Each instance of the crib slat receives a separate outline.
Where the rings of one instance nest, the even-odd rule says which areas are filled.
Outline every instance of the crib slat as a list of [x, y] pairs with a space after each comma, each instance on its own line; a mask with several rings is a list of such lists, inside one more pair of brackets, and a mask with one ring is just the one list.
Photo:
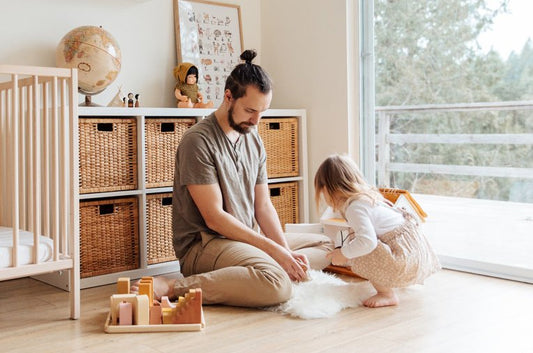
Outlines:
[[18, 109], [19, 105], [18, 98], [19, 100], [18, 89], [18, 75], [12, 75], [13, 84], [12, 91], [12, 103], [10, 135], [12, 136], [13, 155], [12, 166], [12, 203], [11, 207], [12, 217], [13, 251], [12, 257], [13, 267], [18, 267], [19, 260], [18, 257], [19, 233], [19, 196], [18, 194], [19, 186], [18, 163], [19, 159], [18, 136], [18, 116], [19, 112]]
[[49, 138], [49, 111], [48, 113], [49, 106], [48, 102], [49, 98], [48, 82], [51, 78], [46, 78], [48, 79], [40, 84], [43, 99], [42, 100], [42, 139], [43, 137], [42, 146], [42, 162], [41, 164], [42, 168], [42, 200], [41, 204], [42, 220], [42, 234], [50, 237], [50, 206], [49, 193], [50, 171], [49, 165], [50, 161], [49, 157], [50, 153], [49, 148], [50, 143]]
[[59, 257], [59, 211], [59, 171], [58, 132], [58, 81], [57, 77], [54, 77], [52, 83], [52, 105], [51, 107], [52, 111], [51, 134], [51, 158], [52, 162], [51, 167], [51, 181], [52, 179], [51, 188], [51, 213], [52, 217], [51, 222], [51, 233], [54, 243], [54, 258], [56, 261]]
[[24, 228], [32, 232], [34, 224], [33, 206], [33, 182], [32, 178], [33, 174], [33, 145], [34, 139], [32, 138], [33, 124], [33, 106], [31, 103], [33, 99], [33, 90], [26, 86], [25, 90], [26, 94], [25, 107], [26, 105], [25, 123], [26, 127], [25, 128], [25, 167], [26, 169], [23, 182], [27, 189], [25, 202], [27, 215], [27, 224]]
[[[25, 98], [24, 92], [28, 89], [20, 86], [18, 91], [19, 97], [19, 109], [18, 113], [19, 129], [19, 156], [26, 156], [26, 136], [25, 131], [26, 123], [24, 119], [25, 115], [24, 110], [24, 96]], [[19, 195], [19, 224], [21, 228], [27, 229], [27, 210], [26, 204], [27, 196], [26, 187], [21, 186], [18, 191]], [[26, 178], [26, 163], [23, 161], [22, 163], [18, 163], [19, 165], [19, 179], [23, 185]], [[27, 158], [23, 157], [24, 161]]]
[[34, 264], [39, 263], [39, 237], [41, 230], [41, 214], [40, 210], [41, 202], [41, 161], [39, 149], [41, 145], [40, 132], [41, 134], [40, 107], [40, 100], [38, 76], [34, 76], [33, 95], [33, 113], [34, 117], [33, 122], [33, 160], [32, 158], [33, 166], [33, 186], [34, 190], [33, 201], [33, 236], [34, 240], [33, 253]]
[[[9, 141], [7, 141], [8, 137], [7, 122], [7, 93], [5, 89], [0, 91], [0, 180], [8, 180], [7, 171], [7, 148]], [[9, 196], [7, 196], [7, 185], [0, 184], [0, 200], [8, 200]], [[6, 215], [8, 207], [2, 207], [0, 210], [0, 224], [6, 221], [8, 216]]]
[[61, 113], [60, 122], [61, 120], [60, 129], [60, 161], [62, 162], [60, 165], [60, 181], [61, 179], [60, 188], [60, 206], [61, 241], [63, 249], [67, 247], [68, 219], [68, 182], [68, 170], [69, 166], [67, 157], [68, 153], [68, 145], [66, 141], [68, 136], [67, 125], [68, 121], [67, 117], [68, 111], [66, 105], [66, 79], [61, 79], [60, 99]]

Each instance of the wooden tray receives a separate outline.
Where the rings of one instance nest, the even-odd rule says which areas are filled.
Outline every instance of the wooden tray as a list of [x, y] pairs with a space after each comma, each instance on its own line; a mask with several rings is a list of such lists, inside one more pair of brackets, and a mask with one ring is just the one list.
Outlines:
[[187, 332], [198, 331], [202, 330], [205, 326], [205, 322], [203, 313], [202, 309], [202, 319], [201, 323], [193, 324], [171, 324], [149, 325], [111, 325], [111, 314], [109, 313], [105, 322], [104, 331], [107, 333], [135, 333], [158, 332]]
[[352, 272], [350, 268], [349, 267], [345, 267], [332, 265], [328, 265], [324, 270], [328, 272], [354, 277], [361, 278], [361, 277]]

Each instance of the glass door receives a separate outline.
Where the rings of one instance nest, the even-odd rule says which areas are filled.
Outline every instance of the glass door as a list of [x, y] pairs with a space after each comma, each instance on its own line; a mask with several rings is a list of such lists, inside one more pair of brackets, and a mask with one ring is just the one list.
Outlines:
[[[406, 189], [413, 193], [429, 216], [423, 227], [434, 245], [445, 267], [529, 282], [533, 282], [533, 156], [533, 44], [515, 16], [517, 26], [498, 26], [499, 19], [524, 13], [522, 6], [533, 6], [527, 1], [479, 1], [445, 0], [398, 2], [375, 0], [361, 3], [361, 58], [363, 66], [362, 95], [363, 168], [368, 178], [380, 186]], [[493, 31], [505, 31], [504, 36], [523, 39], [512, 47], [490, 41], [499, 37]]]

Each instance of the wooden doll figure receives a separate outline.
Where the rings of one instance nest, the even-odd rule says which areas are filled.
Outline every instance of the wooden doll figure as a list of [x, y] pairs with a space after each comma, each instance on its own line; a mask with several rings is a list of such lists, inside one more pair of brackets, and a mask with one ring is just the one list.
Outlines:
[[128, 107], [134, 107], [134, 101], [133, 99], [134, 97], [133, 93], [128, 93]]
[[210, 108], [214, 105], [212, 101], [203, 102], [203, 96], [200, 92], [197, 84], [198, 80], [198, 68], [191, 63], [182, 63], [174, 68], [174, 75], [177, 81], [174, 92], [177, 100], [177, 108]]

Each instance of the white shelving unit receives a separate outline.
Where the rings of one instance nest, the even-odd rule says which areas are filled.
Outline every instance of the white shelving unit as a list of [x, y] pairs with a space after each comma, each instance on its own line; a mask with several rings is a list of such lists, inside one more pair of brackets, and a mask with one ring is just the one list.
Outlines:
[[[148, 265], [147, 258], [147, 239], [146, 235], [147, 223], [146, 197], [150, 194], [159, 193], [172, 193], [172, 187], [160, 187], [146, 188], [145, 118], [193, 118], [200, 120], [212, 113], [214, 109], [151, 108], [85, 107], [78, 107], [78, 114], [80, 118], [135, 118], [137, 125], [137, 188], [133, 190], [80, 194], [80, 201], [98, 199], [131, 196], [138, 198], [139, 212], [138, 224], [139, 230], [139, 245], [140, 261], [138, 269], [131, 270], [83, 278], [81, 280], [81, 289], [106, 284], [115, 283], [118, 277], [138, 278], [144, 276], [150, 276], [179, 271], [179, 261], [174, 261]], [[269, 184], [292, 182], [297, 182], [298, 188], [298, 222], [309, 222], [308, 184], [307, 153], [306, 124], [306, 112], [302, 109], [271, 109], [264, 113], [263, 118], [296, 118], [298, 122], [298, 176], [274, 178], [269, 179]], [[36, 278], [61, 288], [68, 289], [68, 276], [64, 274], [47, 274]]]

